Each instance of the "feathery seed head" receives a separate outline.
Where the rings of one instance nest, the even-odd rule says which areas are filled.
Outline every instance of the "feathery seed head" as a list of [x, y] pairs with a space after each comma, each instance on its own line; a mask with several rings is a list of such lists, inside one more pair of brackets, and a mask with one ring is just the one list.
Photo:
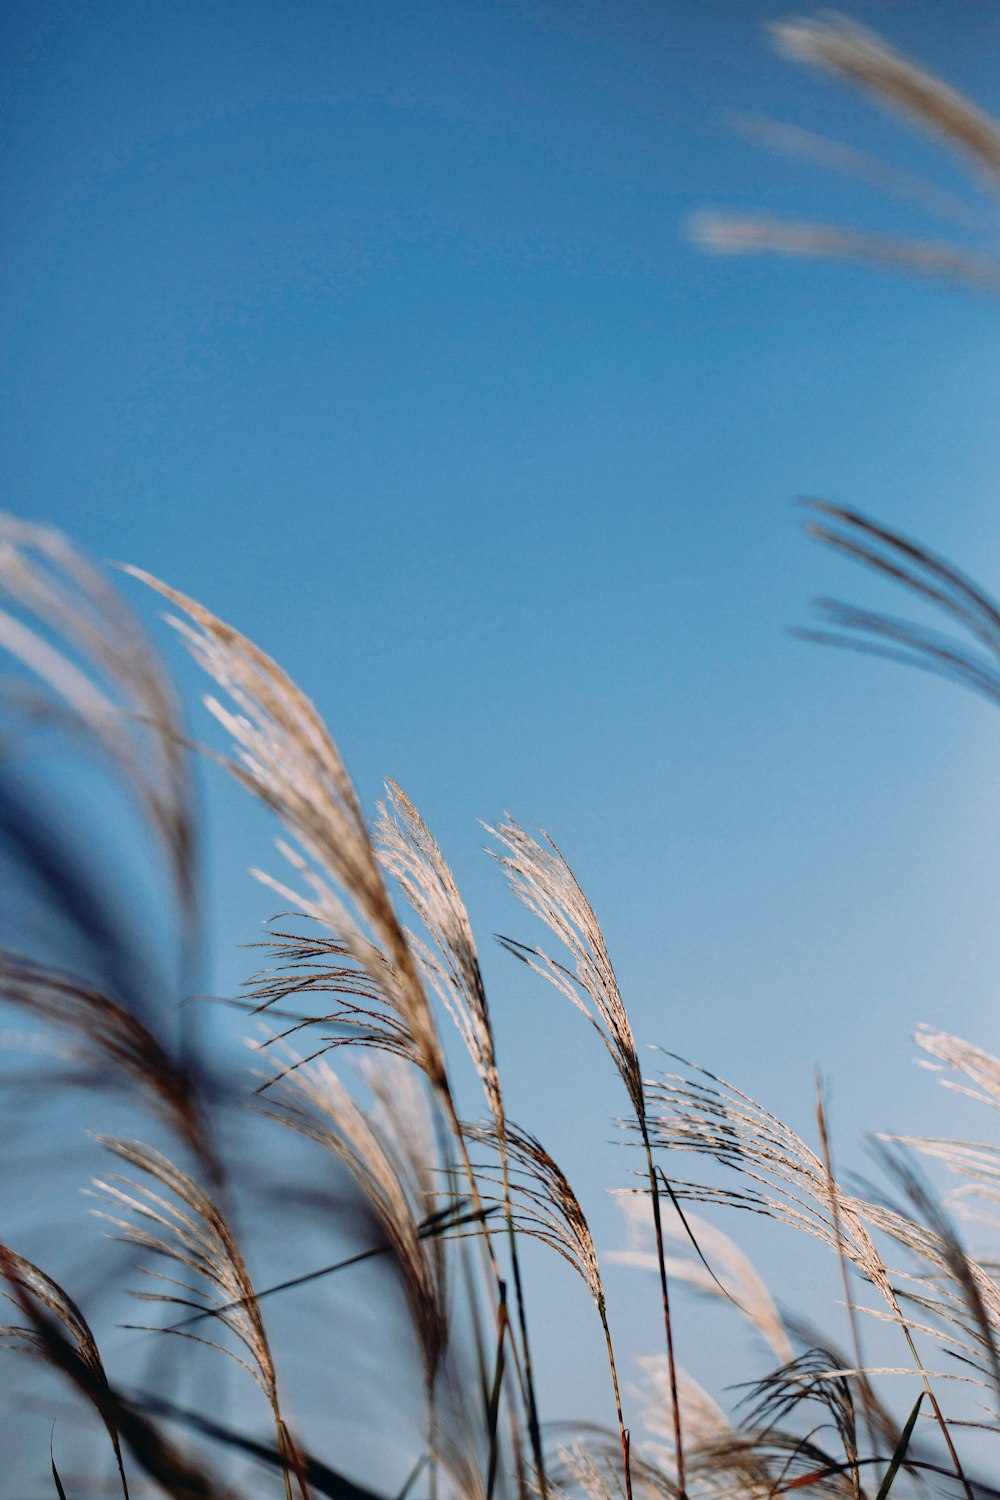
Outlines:
[[[278, 1402], [275, 1370], [255, 1291], [237, 1240], [225, 1216], [199, 1184], [162, 1154], [136, 1141], [96, 1137], [113, 1154], [152, 1180], [156, 1187], [116, 1174], [94, 1182], [96, 1194], [105, 1205], [99, 1216], [122, 1230], [125, 1240], [175, 1262], [197, 1277], [196, 1286], [181, 1285], [191, 1298], [161, 1292], [137, 1293], [142, 1300], [179, 1304], [213, 1315], [248, 1352], [250, 1363], [222, 1345], [214, 1345], [249, 1370], [274, 1408]], [[201, 1342], [196, 1336], [171, 1328], [165, 1331]], [[170, 1283], [170, 1278], [151, 1273]]]
[[571, 970], [542, 951], [503, 937], [500, 944], [555, 986], [591, 1022], [606, 1045], [625, 1084], [637, 1119], [643, 1120], [645, 1112], [642, 1078], [634, 1038], [602, 931], [594, 913], [570, 867], [553, 840], [543, 833], [547, 848], [534, 839], [509, 816], [496, 828], [487, 828], [507, 853], [490, 851], [503, 867], [513, 893], [546, 925], [567, 950], [574, 966]]
[[420, 962], [426, 980], [434, 986], [454, 1021], [481, 1080], [493, 1117], [502, 1119], [503, 1107], [491, 1020], [475, 942], [466, 907], [441, 850], [412, 802], [395, 782], [388, 781], [386, 803], [381, 805], [375, 828], [376, 844], [381, 864], [396, 878], [404, 895], [433, 940], [436, 956], [410, 934], [410, 943]]
[[[210, 695], [205, 704], [232, 739], [237, 755], [223, 762], [236, 779], [279, 817], [295, 844], [279, 843], [279, 848], [306, 889], [297, 891], [266, 876], [259, 877], [291, 902], [299, 912], [324, 924], [334, 933], [333, 953], [344, 954], [368, 977], [389, 1014], [385, 1038], [391, 1050], [405, 1049], [438, 1088], [447, 1088], [445, 1068], [433, 1016], [408, 941], [395, 915], [355, 788], [338, 751], [312, 703], [278, 665], [247, 638], [194, 601], [138, 569], [128, 570], [173, 603], [187, 618], [168, 617], [194, 657], [232, 701], [232, 710]], [[378, 1045], [381, 1034], [376, 1018], [369, 1018], [368, 1045]]]

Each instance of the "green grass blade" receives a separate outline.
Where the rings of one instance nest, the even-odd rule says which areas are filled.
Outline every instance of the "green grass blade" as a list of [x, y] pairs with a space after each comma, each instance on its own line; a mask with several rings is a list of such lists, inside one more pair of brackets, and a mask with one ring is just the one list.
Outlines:
[[58, 1500], [68, 1500], [58, 1471], [54, 1457], [53, 1441], [50, 1436], [50, 1461], [52, 1474], [58, 1497]]
[[395, 1500], [407, 1500], [410, 1493], [415, 1483], [428, 1461], [428, 1455], [425, 1453], [420, 1455], [410, 1472], [402, 1488]]
[[886, 1500], [909, 1445], [925, 1392], [921, 1392], [901, 1433], [884, 1477], [877, 1493], [876, 1500]]
[[499, 1453], [498, 1427], [500, 1402], [505, 1364], [505, 1339], [509, 1329], [506, 1299], [506, 1284], [500, 1280], [498, 1287], [499, 1298], [498, 1317], [498, 1336], [496, 1360], [493, 1383], [488, 1406], [489, 1463], [488, 1467], [487, 1500], [492, 1500], [498, 1471]]

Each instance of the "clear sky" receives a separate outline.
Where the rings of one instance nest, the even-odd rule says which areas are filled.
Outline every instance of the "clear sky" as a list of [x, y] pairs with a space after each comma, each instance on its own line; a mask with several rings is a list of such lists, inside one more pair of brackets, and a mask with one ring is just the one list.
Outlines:
[[[864, 1129], [959, 1130], [967, 1119], [911, 1063], [913, 1026], [926, 1019], [1000, 1052], [996, 999], [1000, 962], [1000, 728], [990, 710], [946, 685], [792, 640], [818, 592], [877, 601], [873, 585], [805, 540], [792, 498], [807, 492], [855, 505], [913, 533], [1000, 591], [998, 307], [980, 295], [852, 267], [704, 257], [682, 231], [696, 207], [729, 205], [939, 237], [948, 232], [911, 205], [764, 150], [733, 127], [731, 111], [757, 111], [869, 150], [980, 205], [947, 155], [850, 93], [773, 55], [764, 28], [788, 8], [754, 0], [299, 0], [210, 4], [34, 0], [7, 5], [0, 26], [4, 115], [1, 470], [6, 508], [65, 529], [88, 553], [143, 565], [246, 631], [294, 675], [325, 715], [370, 806], [391, 774], [419, 805], [453, 864], [481, 937], [515, 1109], [579, 1178], [606, 1248], [619, 1234], [600, 1185], [625, 1167], [604, 1145], [623, 1102], [601, 1049], [559, 999], [493, 948], [492, 933], [532, 934], [481, 851], [481, 828], [504, 810], [555, 835], [602, 918], [637, 1033], [716, 1068], [807, 1131], [816, 1062], [828, 1073], [841, 1155], [856, 1164]], [[243, 951], [275, 904], [244, 872], [268, 860], [269, 828], [220, 779], [206, 776], [210, 957], [205, 987], [233, 994], [253, 964]], [[1000, 17], [981, 0], [868, 0], [849, 11], [997, 112]], [[197, 685], [138, 584], [122, 584], [177, 666], [198, 732]], [[559, 1417], [596, 1401], [583, 1373], [561, 1388]]]

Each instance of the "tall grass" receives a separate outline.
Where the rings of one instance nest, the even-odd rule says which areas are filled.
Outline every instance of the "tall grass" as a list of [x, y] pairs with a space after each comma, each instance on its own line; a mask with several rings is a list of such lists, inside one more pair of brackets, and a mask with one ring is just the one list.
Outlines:
[[[128, 960], [128, 923], [23, 797], [4, 801], [4, 833], [59, 921], [77, 933], [80, 972], [11, 947], [0, 953], [0, 1001], [60, 1049], [91, 1101], [126, 1098], [154, 1139], [100, 1135], [109, 1166], [93, 1183], [99, 1212], [129, 1249], [149, 1321], [129, 1329], [230, 1356], [249, 1379], [242, 1419], [118, 1378], [77, 1299], [17, 1249], [0, 1244], [0, 1269], [14, 1317], [3, 1342], [62, 1383], [92, 1414], [109, 1447], [108, 1493], [366, 1499], [383, 1494], [368, 1473], [351, 1474], [292, 1418], [280, 1372], [291, 1370], [339, 1401], [344, 1333], [335, 1320], [314, 1322], [307, 1341], [284, 1345], [272, 1312], [297, 1288], [375, 1261], [394, 1268], [407, 1327], [384, 1351], [388, 1390], [376, 1418], [395, 1442], [411, 1417], [389, 1394], [408, 1339], [419, 1360], [419, 1409], [403, 1496], [585, 1495], [764, 1500], [794, 1491], [820, 1495], [1000, 1495], [1000, 1288], [993, 1265], [968, 1254], [949, 1205], [937, 1201], [915, 1165], [922, 1155], [963, 1179], [949, 1203], [995, 1212], [1000, 1196], [1000, 1145], [911, 1137], [882, 1144], [884, 1188], [852, 1191], [838, 1179], [821, 1088], [812, 1144], [733, 1084], [668, 1054], [648, 1073], [598, 917], [559, 846], [508, 818], [489, 830], [499, 870], [557, 948], [506, 935], [501, 946], [557, 990], [590, 1024], [623, 1083], [628, 1113], [620, 1128], [636, 1164], [621, 1180], [634, 1247], [619, 1256], [656, 1269], [656, 1351], [642, 1350], [643, 1390], [622, 1381], [616, 1319], [584, 1208], [567, 1176], [534, 1132], [508, 1114], [501, 1043], [468, 912], [443, 852], [413, 802], [395, 782], [370, 820], [329, 731], [302, 690], [247, 636], [148, 573], [128, 570], [171, 606], [170, 622], [213, 685], [204, 702], [229, 742], [211, 757], [280, 822], [281, 874], [256, 872], [284, 906], [263, 967], [236, 1002], [250, 1029], [246, 1068], [236, 1068], [188, 1033], [178, 1036]], [[0, 529], [0, 639], [24, 669], [7, 707], [24, 722], [55, 721], [119, 780], [164, 855], [178, 917], [180, 975], [199, 942], [198, 839], [188, 740], [166, 669], [121, 595], [60, 536], [11, 518]], [[896, 658], [952, 677], [1000, 702], [1000, 611], [973, 581], [922, 546], [852, 510], [814, 502], [810, 529], [818, 540], [939, 612], [955, 635], [828, 600], [812, 638]], [[788, 54], [838, 75], [934, 131], [994, 186], [1000, 178], [1000, 126], [868, 32], [834, 21], [787, 23], [776, 34]], [[608, 1426], [554, 1432], [537, 1382], [529, 1242], [548, 1247], [581, 1278], [598, 1314], [608, 1365]], [[788, 1315], [736, 1241], [690, 1206], [765, 1218], [820, 1245], [840, 1265], [851, 1349], [836, 1348], [826, 1318]], [[730, 1412], [691, 1378], [673, 1314], [680, 1287], [695, 1285], [759, 1332], [770, 1355]], [[331, 1253], [276, 1285], [251, 1274], [261, 1222], [232, 1154], [232, 1119], [241, 1120], [272, 1205], [294, 1202]], [[916, 1038], [950, 1085], [1000, 1109], [1000, 1060], [942, 1031]], [[344, 1168], [356, 1195], [339, 1203], [284, 1177], [292, 1142]], [[709, 236], [729, 250], [770, 241], [783, 250], [843, 250], [828, 234], [714, 226]], [[64, 1426], [36, 1467], [56, 1494], [85, 1493]], [[455, 1053], [467, 1053], [481, 1088], [485, 1119], [465, 1119]], [[922, 246], [878, 257], [944, 270]], [[947, 269], [980, 282], [992, 278], [963, 252]], [[339, 1255], [345, 1217], [369, 1243]], [[880, 1350], [897, 1351], [877, 1367], [863, 1353], [873, 1325]], [[112, 1295], [122, 1266], [108, 1253]]]

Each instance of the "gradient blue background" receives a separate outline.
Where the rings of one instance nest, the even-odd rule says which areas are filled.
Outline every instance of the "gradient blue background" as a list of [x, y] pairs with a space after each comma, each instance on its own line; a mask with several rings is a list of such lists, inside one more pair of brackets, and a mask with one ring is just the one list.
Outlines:
[[[925, 1018], [997, 1051], [999, 743], [994, 713], [948, 686], [792, 640], [817, 592], [880, 601], [874, 586], [806, 540], [791, 499], [805, 492], [859, 506], [921, 538], [1000, 589], [997, 306], [979, 295], [849, 267], [703, 257], [684, 236], [683, 220], [697, 206], [736, 206], [937, 237], [950, 233], [908, 205], [760, 149], [729, 126], [728, 111], [757, 110], [833, 136], [935, 180], [994, 216], [945, 153], [850, 93], [773, 55], [764, 27], [785, 5], [632, 0], [430, 0], [426, 3], [36, 3], [8, 6], [2, 24], [4, 114], [1, 469], [6, 507], [63, 528], [91, 554], [144, 565], [246, 631], [294, 675], [325, 715], [370, 806], [389, 773], [414, 797], [453, 864], [483, 947], [513, 1110], [566, 1160], [607, 1249], [620, 1237], [602, 1188], [627, 1166], [605, 1143], [624, 1100], [602, 1052], [558, 997], [493, 949], [491, 933], [533, 934], [480, 850], [480, 827], [506, 809], [557, 837], [602, 918], [637, 1033], [727, 1074], [808, 1133], [816, 1062], [830, 1078], [840, 1158], [859, 1164], [864, 1129], [986, 1130], [910, 1064], [912, 1027]], [[247, 878], [246, 866], [270, 862], [268, 821], [206, 773], [209, 989], [235, 994], [274, 899]], [[873, 0], [850, 11], [996, 111], [1000, 19], [987, 3]], [[606, 1415], [597, 1341], [573, 1289], [548, 1295], [552, 1416]], [[653, 1345], [651, 1292], [612, 1268], [608, 1279], [635, 1351]], [[162, 628], [154, 625], [193, 703], [200, 684]], [[122, 586], [152, 624], [155, 602], [128, 581]], [[783, 1285], [808, 1296], [790, 1260]]]

